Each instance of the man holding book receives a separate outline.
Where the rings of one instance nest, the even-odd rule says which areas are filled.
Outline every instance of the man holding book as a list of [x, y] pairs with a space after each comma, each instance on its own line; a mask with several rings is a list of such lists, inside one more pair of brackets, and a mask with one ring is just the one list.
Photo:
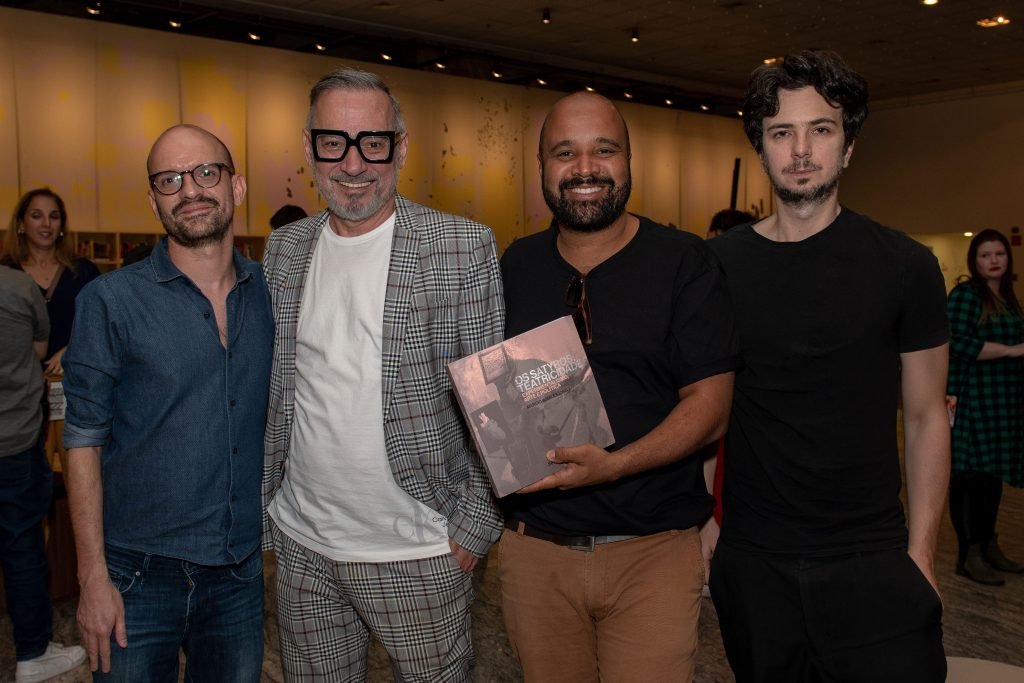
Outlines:
[[705, 486], [702, 470], [703, 448], [724, 434], [738, 359], [727, 296], [718, 268], [702, 240], [624, 211], [630, 192], [630, 143], [624, 119], [609, 100], [592, 93], [575, 93], [557, 102], [542, 127], [538, 156], [544, 196], [555, 217], [549, 230], [516, 241], [502, 257], [508, 338], [565, 315], [573, 314], [617, 441], [606, 450], [589, 443], [554, 449], [546, 457], [563, 468], [505, 500], [506, 528], [501, 541], [501, 574], [506, 627], [528, 680], [633, 681], [640, 675], [646, 681], [686, 681], [693, 676], [704, 566], [699, 529], [715, 535], [714, 521], [708, 522], [714, 503]]

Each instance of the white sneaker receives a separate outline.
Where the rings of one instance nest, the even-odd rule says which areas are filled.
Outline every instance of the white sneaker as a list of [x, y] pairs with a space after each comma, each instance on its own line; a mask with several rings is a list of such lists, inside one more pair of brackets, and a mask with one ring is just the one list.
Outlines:
[[17, 662], [16, 675], [16, 683], [39, 683], [53, 677], [71, 670], [83, 663], [86, 658], [86, 652], [83, 647], [77, 645], [65, 646], [54, 642], [50, 642], [45, 652], [34, 659]]

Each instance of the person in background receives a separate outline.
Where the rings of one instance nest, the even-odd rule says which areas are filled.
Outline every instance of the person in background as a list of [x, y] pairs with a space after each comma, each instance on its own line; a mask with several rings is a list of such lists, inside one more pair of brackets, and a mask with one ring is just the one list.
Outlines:
[[409, 139], [398, 102], [378, 74], [343, 68], [323, 76], [310, 90], [310, 109], [302, 136], [306, 158], [328, 209], [272, 232], [263, 258], [277, 326], [265, 447], [264, 500], [267, 514], [264, 543], [272, 543], [277, 559], [277, 592], [282, 664], [286, 681], [365, 679], [370, 633], [382, 643], [400, 680], [469, 682], [474, 659], [471, 634], [472, 570], [498, 537], [502, 523], [487, 477], [456, 403], [446, 364], [502, 341], [504, 310], [495, 238], [487, 226], [411, 202], [397, 192], [399, 173], [408, 153]]
[[754, 222], [755, 218], [751, 213], [731, 208], [718, 211], [712, 218], [706, 235], [706, 239], [710, 240], [724, 233], [734, 227], [745, 224]]
[[245, 200], [246, 180], [235, 172], [230, 152], [216, 136], [198, 126], [180, 125], [166, 130], [155, 142], [147, 159], [150, 206], [167, 233], [148, 258], [98, 278], [78, 298], [78, 317], [65, 363], [67, 477], [81, 591], [78, 620], [96, 682], [177, 683], [181, 650], [185, 656], [185, 681], [257, 683], [263, 660], [263, 568], [260, 544], [262, 447], [273, 337], [272, 311], [260, 264], [242, 258], [233, 247], [233, 210]]
[[44, 386], [40, 361], [46, 350], [49, 326], [45, 303], [38, 287], [28, 275], [0, 264], [0, 391], [0, 560], [2, 564], [7, 611], [12, 622], [16, 661], [16, 683], [36, 683], [68, 671], [82, 663], [87, 655], [81, 646], [66, 647], [52, 642], [52, 607], [47, 587], [48, 566], [41, 523], [49, 510], [52, 494], [52, 473], [42, 445], [42, 401]]
[[983, 584], [1000, 586], [1006, 581], [996, 572], [1023, 573], [1024, 565], [1007, 558], [998, 545], [995, 529], [1004, 482], [1016, 487], [1024, 486], [1024, 354], [1024, 315], [1015, 293], [1012, 255], [1007, 238], [996, 230], [986, 229], [974, 236], [969, 246], [967, 262], [969, 274], [949, 293], [948, 310], [952, 332], [948, 395], [956, 397], [952, 436], [952, 475], [950, 483], [949, 509], [959, 546], [956, 573]]
[[[739, 226], [708, 242], [725, 273], [738, 327], [744, 366], [737, 374], [725, 454], [724, 519], [711, 567], [710, 585], [728, 658], [739, 683], [828, 681], [939, 683], [947, 676], [941, 624], [942, 606], [933, 569], [934, 548], [948, 484], [950, 433], [944, 398], [949, 336], [943, 279], [934, 255], [921, 244], [840, 204], [839, 184], [868, 111], [867, 82], [832, 51], [798, 52], [753, 71], [744, 104], [744, 129], [771, 183], [776, 212], [755, 224]], [[897, 437], [897, 399], [902, 396], [908, 514], [900, 498], [901, 468]]]
[[65, 205], [60, 196], [48, 188], [38, 188], [23, 195], [16, 205], [5, 237], [3, 263], [28, 273], [43, 292], [51, 325], [50, 337], [44, 359], [46, 375], [59, 375], [62, 371], [62, 361], [71, 333], [75, 312], [75, 301], [82, 288], [100, 274], [97, 268], [89, 259], [73, 257]]
[[272, 231], [289, 224], [307, 217], [308, 215], [304, 209], [296, 205], [286, 204], [279, 208], [271, 217], [269, 222]]

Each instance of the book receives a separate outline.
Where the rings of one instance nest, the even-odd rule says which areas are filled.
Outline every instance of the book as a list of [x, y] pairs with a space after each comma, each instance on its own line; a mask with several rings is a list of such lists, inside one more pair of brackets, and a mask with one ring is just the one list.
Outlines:
[[497, 496], [504, 497], [557, 471], [562, 465], [549, 463], [546, 453], [557, 447], [592, 443], [603, 448], [615, 442], [606, 409], [572, 317], [565, 316], [449, 364], [447, 368], [461, 409]]

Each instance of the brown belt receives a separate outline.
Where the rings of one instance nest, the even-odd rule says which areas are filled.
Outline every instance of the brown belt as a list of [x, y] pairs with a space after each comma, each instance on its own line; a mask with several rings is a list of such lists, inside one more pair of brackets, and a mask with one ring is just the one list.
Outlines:
[[570, 536], [546, 532], [527, 525], [522, 521], [511, 518], [506, 518], [505, 527], [510, 530], [521, 535], [549, 542], [575, 550], [588, 551], [593, 551], [595, 546], [638, 538], [638, 535], [609, 535], [587, 536]]

